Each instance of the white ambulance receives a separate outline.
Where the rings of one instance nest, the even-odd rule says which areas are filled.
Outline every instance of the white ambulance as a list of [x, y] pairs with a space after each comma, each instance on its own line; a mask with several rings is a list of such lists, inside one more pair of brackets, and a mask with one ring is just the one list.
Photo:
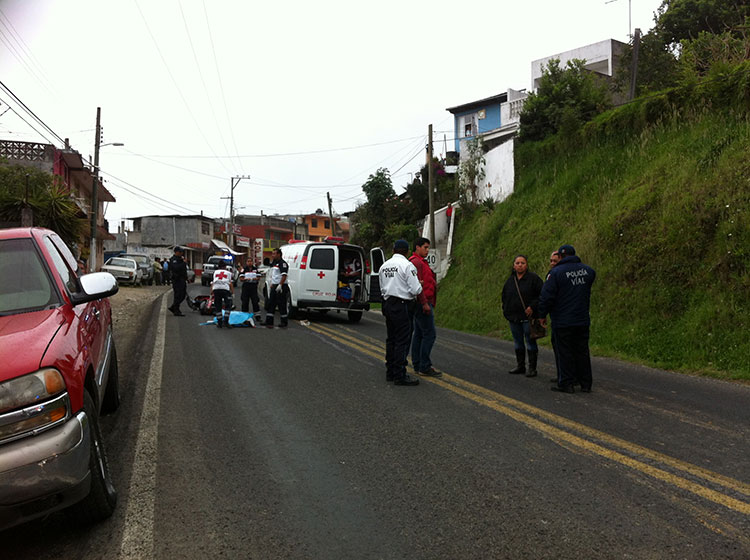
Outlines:
[[[358, 322], [362, 317], [363, 311], [369, 310], [371, 302], [380, 302], [379, 278], [377, 273], [384, 260], [384, 254], [380, 248], [372, 249], [368, 263], [363, 247], [344, 243], [342, 238], [328, 237], [321, 241], [293, 241], [281, 247], [282, 257], [289, 267], [287, 282], [289, 289], [289, 298], [287, 305], [290, 317], [297, 310], [313, 310], [325, 313], [334, 310], [338, 312], [346, 311], [351, 322]], [[270, 288], [270, 274], [267, 274], [263, 294], [267, 299]]]

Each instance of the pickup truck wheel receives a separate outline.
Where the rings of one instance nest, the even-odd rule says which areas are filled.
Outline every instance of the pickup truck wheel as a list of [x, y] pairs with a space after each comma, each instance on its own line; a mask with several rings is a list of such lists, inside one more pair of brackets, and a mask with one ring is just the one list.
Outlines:
[[104, 395], [102, 402], [102, 414], [108, 414], [114, 412], [120, 406], [119, 377], [118, 366], [116, 349], [113, 340], [112, 345], [112, 353], [108, 376], [108, 380]]
[[363, 313], [362, 311], [348, 311], [348, 318], [350, 322], [355, 323], [359, 322], [361, 320]]
[[90, 491], [87, 497], [73, 507], [73, 513], [79, 523], [89, 525], [109, 518], [113, 513], [117, 500], [117, 494], [112, 482], [108, 461], [100, 428], [98, 415], [92, 398], [87, 391], [84, 391], [84, 409], [89, 423], [90, 445], [90, 452], [89, 465], [91, 481]]
[[208, 285], [206, 281], [207, 280], [201, 279], [201, 282], [202, 286], [206, 286]]

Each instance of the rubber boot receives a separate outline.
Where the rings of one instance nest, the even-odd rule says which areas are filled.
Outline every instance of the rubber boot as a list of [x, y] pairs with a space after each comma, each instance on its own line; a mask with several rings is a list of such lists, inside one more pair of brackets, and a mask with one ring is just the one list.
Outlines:
[[218, 329], [219, 328], [223, 328], [223, 320], [224, 312], [222, 309], [221, 315], [216, 317]]
[[529, 368], [527, 374], [526, 372], [526, 377], [535, 377], [537, 374], [537, 368], [538, 350], [536, 351], [528, 350], [528, 354]]
[[525, 349], [517, 349], [515, 350], [517, 362], [517, 367], [508, 371], [511, 374], [522, 374], [526, 372], [525, 363]]

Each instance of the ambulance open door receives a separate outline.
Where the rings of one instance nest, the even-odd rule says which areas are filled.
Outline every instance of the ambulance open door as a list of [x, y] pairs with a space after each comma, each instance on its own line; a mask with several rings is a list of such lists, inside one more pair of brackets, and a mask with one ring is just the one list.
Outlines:
[[370, 268], [369, 273], [367, 276], [367, 288], [370, 303], [381, 303], [382, 298], [380, 290], [378, 271], [385, 261], [383, 250], [377, 247], [370, 250]]

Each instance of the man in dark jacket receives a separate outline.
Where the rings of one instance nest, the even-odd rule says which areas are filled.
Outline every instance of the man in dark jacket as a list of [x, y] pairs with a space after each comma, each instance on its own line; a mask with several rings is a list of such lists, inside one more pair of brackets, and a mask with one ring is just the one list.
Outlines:
[[562, 245], [558, 251], [561, 259], [551, 270], [540, 295], [538, 304], [534, 309], [536, 317], [544, 317], [549, 313], [551, 317], [558, 362], [558, 382], [551, 390], [573, 393], [575, 382], [580, 383], [582, 392], [591, 392], [592, 376], [589, 348], [590, 317], [589, 312], [591, 291], [596, 275], [594, 269], [582, 263], [572, 245]]
[[185, 316], [180, 310], [180, 305], [186, 296], [187, 270], [187, 266], [183, 258], [184, 253], [182, 247], [176, 246], [174, 249], [174, 255], [169, 259], [168, 268], [170, 272], [171, 280], [173, 288], [173, 303], [168, 309], [176, 316]]

